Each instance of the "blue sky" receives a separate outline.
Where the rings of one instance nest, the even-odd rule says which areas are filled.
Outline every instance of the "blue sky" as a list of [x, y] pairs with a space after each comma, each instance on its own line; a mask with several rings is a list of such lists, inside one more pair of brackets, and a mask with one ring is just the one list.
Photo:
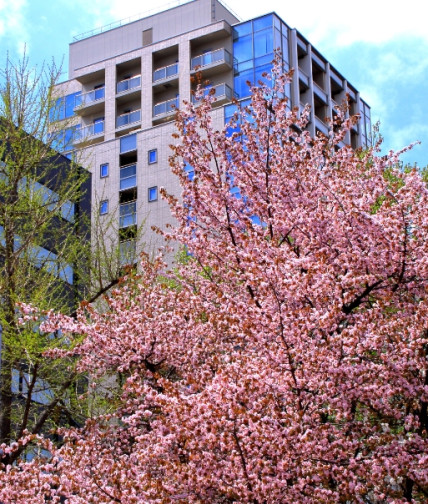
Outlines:
[[[291, 27], [297, 29], [360, 91], [361, 95], [371, 106], [373, 123], [379, 120], [381, 133], [384, 138], [384, 151], [400, 149], [416, 140], [423, 142], [401, 158], [406, 162], [423, 166], [428, 165], [428, 122], [426, 118], [428, 106], [428, 33], [422, 2], [418, 0], [360, 0], [356, 2], [333, 2], [318, 0], [267, 0], [263, 2], [244, 0], [226, 0], [227, 5], [243, 20], [274, 11]], [[147, 14], [146, 4], [140, 0], [13, 0], [0, 0], [0, 65], [4, 64], [7, 51], [14, 60], [22, 53], [25, 43], [31, 64], [40, 66], [44, 60], [49, 62], [53, 57], [58, 64], [63, 60], [64, 75], [62, 79], [67, 80], [68, 45], [76, 35], [121, 19]], [[161, 0], [155, 4], [154, 10], [162, 10], [169, 6], [177, 5], [179, 1], [168, 4]]]

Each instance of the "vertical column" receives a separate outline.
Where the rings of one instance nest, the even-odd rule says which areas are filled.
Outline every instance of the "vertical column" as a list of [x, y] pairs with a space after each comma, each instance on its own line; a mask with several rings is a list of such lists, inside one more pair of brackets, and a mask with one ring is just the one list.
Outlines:
[[153, 61], [152, 52], [149, 48], [142, 50], [141, 57], [141, 122], [143, 130], [152, 126], [153, 108], [153, 90], [152, 86], [153, 74]]
[[184, 100], [190, 101], [190, 71], [191, 49], [190, 40], [182, 38], [179, 43], [179, 94], [180, 108], [183, 101]]
[[115, 95], [116, 97], [116, 66], [114, 60], [110, 60], [106, 62], [105, 71], [105, 119], [104, 125], [105, 141], [113, 139], [115, 136], [116, 105]]
[[299, 77], [298, 55], [297, 50], [297, 34], [295, 29], [291, 29], [289, 33], [288, 43], [289, 45], [290, 65], [290, 69], [294, 69], [291, 85], [291, 108], [296, 107], [300, 107]]

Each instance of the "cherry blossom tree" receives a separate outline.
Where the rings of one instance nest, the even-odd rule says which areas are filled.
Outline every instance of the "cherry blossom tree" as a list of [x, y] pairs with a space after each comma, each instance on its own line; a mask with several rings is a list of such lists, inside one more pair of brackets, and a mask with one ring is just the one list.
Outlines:
[[[39, 444], [51, 453], [0, 471], [0, 501], [6, 504], [51, 502], [86, 503], [340, 503], [420, 503], [428, 501], [428, 399], [428, 190], [417, 171], [400, 172], [396, 154], [378, 157], [376, 147], [355, 151], [343, 144], [344, 134], [357, 119], [339, 114], [328, 135], [312, 139], [305, 130], [309, 111], [289, 110], [282, 89], [287, 78], [274, 73], [274, 86], [253, 89], [251, 107], [238, 109], [231, 125], [220, 131], [214, 129], [210, 112], [213, 95], [177, 114], [178, 144], [172, 148], [171, 168], [182, 182], [182, 198], [165, 194], [178, 225], [164, 234], [171, 243], [183, 246], [185, 259], [168, 272], [161, 256], [152, 262], [143, 257], [140, 274], [106, 298], [107, 310], [100, 311], [85, 303], [75, 319], [50, 314], [44, 331], [60, 328], [75, 344], [46, 358], [76, 355], [81, 370], [90, 374], [94, 389], [112, 384], [112, 392], [105, 397], [110, 408], [88, 420], [84, 428], [60, 431], [64, 444], [56, 449], [48, 439]], [[12, 445], [2, 447], [3, 452], [17, 449]]]

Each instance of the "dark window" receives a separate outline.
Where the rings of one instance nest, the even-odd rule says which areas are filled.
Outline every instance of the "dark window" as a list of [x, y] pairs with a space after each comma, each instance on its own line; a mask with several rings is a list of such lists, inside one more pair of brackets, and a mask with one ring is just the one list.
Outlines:
[[150, 29], [144, 30], [142, 33], [142, 43], [143, 47], [148, 45], [152, 44], [153, 38], [153, 31], [151, 27]]

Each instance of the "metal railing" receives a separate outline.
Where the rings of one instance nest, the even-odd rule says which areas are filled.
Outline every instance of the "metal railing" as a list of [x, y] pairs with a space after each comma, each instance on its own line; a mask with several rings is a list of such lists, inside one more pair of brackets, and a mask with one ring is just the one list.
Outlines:
[[223, 48], [221, 48], [216, 50], [205, 53], [192, 58], [191, 63], [191, 69], [193, 70], [197, 67], [203, 68], [204, 67], [213, 64], [224, 62], [232, 66], [232, 56], [230, 52]]
[[74, 109], [82, 107], [87, 106], [97, 101], [105, 99], [105, 86], [98, 88], [85, 93], [75, 96], [75, 100]]
[[178, 107], [179, 102], [179, 98], [177, 97], [172, 99], [171, 99], [154, 105], [153, 110], [153, 116], [155, 117], [169, 114], [174, 113], [174, 112]]
[[168, 65], [155, 70], [153, 74], [153, 82], [155, 82], [169, 78], [178, 75], [178, 63], [173, 63], [175, 64]]
[[117, 93], [119, 93], [127, 91], [131, 89], [137, 88], [141, 86], [141, 76], [139, 75], [137, 76], [131, 77], [127, 79], [125, 79], [117, 83]]
[[212, 90], [216, 91], [213, 93], [217, 100], [224, 97], [230, 101], [235, 95], [229, 85], [222, 83], [215, 86], [209, 87], [204, 88], [202, 97], [192, 95], [192, 103], [197, 104], [201, 98], [213, 92]]
[[116, 122], [116, 128], [119, 128], [133, 123], [138, 122], [141, 120], [141, 110], [136, 110], [131, 112], [123, 114], [117, 117]]
[[99, 121], [95, 123], [85, 127], [76, 129], [74, 133], [74, 143], [78, 143], [86, 141], [90, 138], [104, 133], [104, 121]]

